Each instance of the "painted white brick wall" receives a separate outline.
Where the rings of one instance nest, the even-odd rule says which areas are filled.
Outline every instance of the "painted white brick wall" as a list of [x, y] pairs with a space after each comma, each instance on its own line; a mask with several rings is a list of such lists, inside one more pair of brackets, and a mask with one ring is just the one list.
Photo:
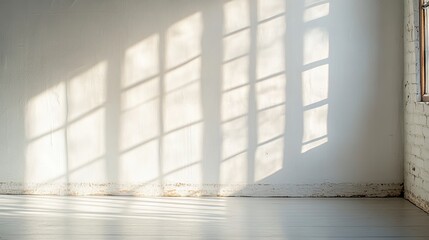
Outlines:
[[405, 76], [404, 85], [404, 120], [405, 126], [404, 130], [405, 140], [405, 165], [404, 169], [405, 193], [405, 197], [423, 209], [429, 212], [429, 105], [424, 103], [420, 102], [419, 65], [419, 23], [418, 0], [406, 0], [404, 12], [405, 18], [404, 31], [404, 54], [405, 58], [404, 63], [404, 72]]

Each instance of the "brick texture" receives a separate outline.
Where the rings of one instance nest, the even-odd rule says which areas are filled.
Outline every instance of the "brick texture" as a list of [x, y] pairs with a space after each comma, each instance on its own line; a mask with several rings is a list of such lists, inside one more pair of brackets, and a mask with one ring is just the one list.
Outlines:
[[404, 178], [405, 197], [416, 205], [429, 212], [429, 104], [420, 102], [419, 65], [419, 21], [418, 0], [406, 0], [404, 8], [404, 52], [405, 59], [404, 62], [404, 116], [405, 155]]

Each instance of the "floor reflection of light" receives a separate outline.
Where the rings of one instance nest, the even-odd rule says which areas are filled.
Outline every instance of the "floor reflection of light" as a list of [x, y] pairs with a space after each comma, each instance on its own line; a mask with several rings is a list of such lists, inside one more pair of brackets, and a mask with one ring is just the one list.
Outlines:
[[[113, 198], [105, 196], [101, 197], [63, 197], [45, 196], [41, 197], [25, 196], [20, 196], [12, 199], [9, 195], [8, 197], [2, 197], [7, 201], [2, 201], [0, 208], [0, 216], [6, 217], [13, 216], [14, 219], [24, 218], [28, 220], [35, 217], [42, 217], [47, 225], [51, 221], [65, 220], [72, 225], [70, 231], [74, 231], [73, 228], [74, 222], [80, 222], [86, 220], [116, 220], [121, 221], [134, 220], [188, 222], [214, 222], [225, 219], [226, 204], [223, 200], [217, 201], [213, 201], [201, 199], [192, 199], [186, 200], [182, 198], [158, 198], [154, 199], [116, 196]], [[96, 229], [95, 232], [102, 231], [102, 229]], [[53, 234], [61, 234], [54, 232], [49, 232]]]

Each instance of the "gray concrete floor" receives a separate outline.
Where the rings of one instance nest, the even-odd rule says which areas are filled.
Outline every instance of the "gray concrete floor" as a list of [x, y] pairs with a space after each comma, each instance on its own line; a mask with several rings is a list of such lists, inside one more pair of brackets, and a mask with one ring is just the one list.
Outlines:
[[0, 239], [90, 239], [94, 240], [103, 239], [318, 239], [429, 239], [429, 215], [402, 198], [371, 199], [341, 199], [337, 198], [323, 199], [289, 198], [145, 198], [114, 196], [95, 197], [26, 196], [0, 195]]

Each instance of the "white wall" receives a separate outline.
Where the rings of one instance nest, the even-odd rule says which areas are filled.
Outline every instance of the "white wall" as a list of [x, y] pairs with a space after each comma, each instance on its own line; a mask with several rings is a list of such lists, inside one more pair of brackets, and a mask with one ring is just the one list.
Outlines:
[[404, 92], [405, 152], [405, 186], [405, 197], [428, 212], [429, 210], [429, 124], [427, 116], [429, 115], [429, 105], [420, 101], [420, 63], [419, 30], [419, 4], [418, 0], [407, 0], [404, 4], [405, 21], [404, 36], [405, 70], [404, 77]]
[[315, 0], [151, 1], [9, 1], [0, 1], [0, 183], [2, 193], [115, 194], [166, 195], [216, 195], [346, 196], [361, 195], [374, 196], [397, 195], [401, 194], [403, 179], [401, 85], [403, 73], [403, 41], [402, 0]]

